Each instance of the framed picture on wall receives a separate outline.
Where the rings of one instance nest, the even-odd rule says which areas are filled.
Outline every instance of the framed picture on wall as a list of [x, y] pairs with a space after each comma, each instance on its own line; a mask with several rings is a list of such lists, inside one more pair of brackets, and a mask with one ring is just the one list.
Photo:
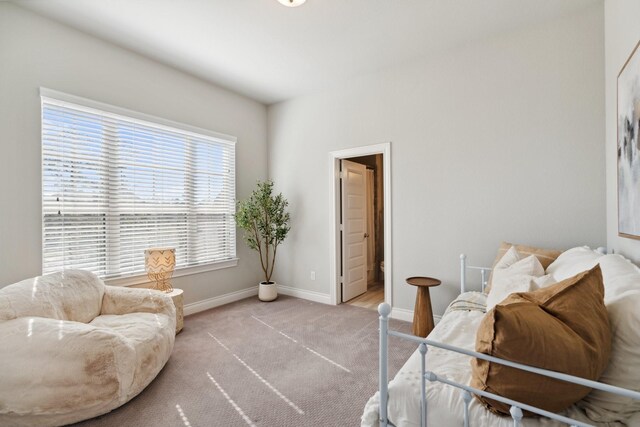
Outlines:
[[619, 73], [617, 81], [617, 161], [618, 183], [618, 234], [623, 237], [640, 239], [640, 140], [639, 136], [640, 130], [640, 57], [639, 42], [635, 47]]

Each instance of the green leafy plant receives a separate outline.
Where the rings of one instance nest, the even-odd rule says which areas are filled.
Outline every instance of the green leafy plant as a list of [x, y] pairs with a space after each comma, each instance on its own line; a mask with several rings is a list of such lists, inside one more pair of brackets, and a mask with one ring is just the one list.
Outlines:
[[273, 194], [273, 181], [258, 181], [257, 186], [248, 199], [238, 202], [235, 220], [238, 226], [244, 230], [244, 240], [250, 248], [258, 251], [266, 283], [270, 283], [274, 269], [276, 256], [278, 247], [286, 237], [290, 229], [289, 223], [290, 215], [286, 210], [288, 202], [281, 193], [275, 196]]

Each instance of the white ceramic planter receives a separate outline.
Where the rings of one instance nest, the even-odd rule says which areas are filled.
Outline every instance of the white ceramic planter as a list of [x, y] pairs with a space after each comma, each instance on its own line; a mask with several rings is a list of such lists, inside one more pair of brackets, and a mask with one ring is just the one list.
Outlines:
[[259, 282], [259, 291], [258, 295], [260, 300], [265, 302], [272, 301], [276, 299], [278, 295], [277, 290], [277, 285], [274, 281], [267, 284], [266, 282]]

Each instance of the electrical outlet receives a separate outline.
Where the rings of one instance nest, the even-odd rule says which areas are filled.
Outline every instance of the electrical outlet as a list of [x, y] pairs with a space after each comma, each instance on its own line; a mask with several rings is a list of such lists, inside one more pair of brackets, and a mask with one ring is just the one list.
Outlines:
[[310, 275], [310, 279], [313, 280], [317, 279], [316, 278], [316, 274], [315, 271], [311, 271]]

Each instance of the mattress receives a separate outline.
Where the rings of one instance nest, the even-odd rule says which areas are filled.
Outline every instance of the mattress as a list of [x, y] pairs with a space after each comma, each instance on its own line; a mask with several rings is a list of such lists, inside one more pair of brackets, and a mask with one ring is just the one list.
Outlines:
[[[431, 340], [445, 343], [470, 350], [474, 350], [476, 332], [485, 313], [486, 295], [476, 292], [468, 292], [461, 295], [451, 303], [444, 316], [428, 337]], [[388, 420], [397, 427], [411, 427], [420, 425], [420, 355], [417, 349], [410, 357], [389, 385]], [[463, 426], [463, 412], [464, 404], [461, 390], [438, 382], [427, 382], [426, 390], [427, 402], [427, 425], [435, 427]], [[438, 348], [429, 347], [426, 359], [426, 369], [454, 381], [464, 384], [469, 384], [471, 377], [470, 357]], [[513, 427], [513, 420], [509, 417], [501, 417], [490, 412], [474, 398], [469, 407], [471, 426]], [[379, 411], [379, 394], [377, 393], [367, 402], [362, 418], [362, 427], [378, 427]], [[552, 427], [566, 425], [552, 420], [536, 418], [525, 418], [521, 425], [525, 427]], [[562, 414], [582, 421], [593, 424], [575, 405]], [[389, 344], [393, 345], [393, 337]]]

